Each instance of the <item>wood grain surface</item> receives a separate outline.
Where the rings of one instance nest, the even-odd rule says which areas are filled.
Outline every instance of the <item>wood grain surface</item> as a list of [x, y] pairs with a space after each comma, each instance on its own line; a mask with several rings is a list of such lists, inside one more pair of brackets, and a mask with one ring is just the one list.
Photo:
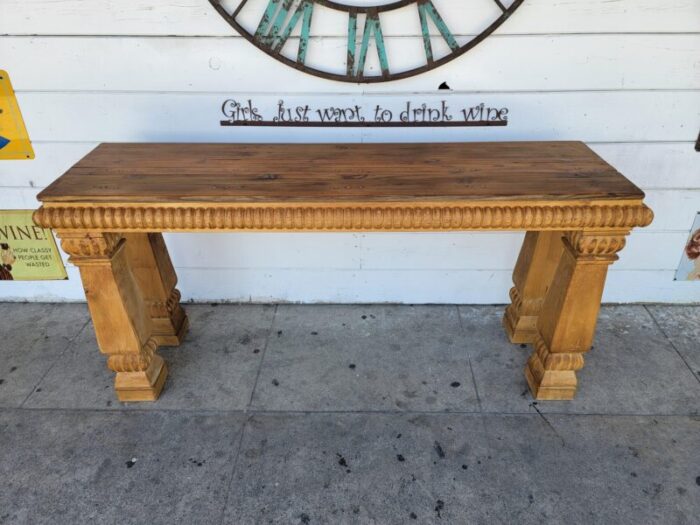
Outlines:
[[536, 200], [543, 201], [608, 200], [642, 200], [644, 193], [581, 142], [517, 142], [513, 143], [431, 144], [331, 144], [324, 145], [162, 144], [101, 144], [38, 196], [42, 202], [92, 202], [149, 203], [194, 201], [244, 203], [295, 203], [390, 202], [484, 200]]

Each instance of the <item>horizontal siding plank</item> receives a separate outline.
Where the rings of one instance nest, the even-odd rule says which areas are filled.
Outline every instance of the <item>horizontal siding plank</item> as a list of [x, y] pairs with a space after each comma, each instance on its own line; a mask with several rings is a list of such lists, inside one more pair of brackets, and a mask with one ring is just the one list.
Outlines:
[[[174, 265], [179, 269], [306, 270], [402, 271], [409, 270], [423, 271], [434, 270], [462, 271], [467, 270], [512, 271], [522, 243], [523, 234], [519, 232], [464, 232], [460, 233], [223, 233], [197, 234], [165, 234], [166, 240]], [[647, 271], [652, 270], [676, 271], [687, 237], [687, 232], [652, 232], [636, 229], [628, 239], [627, 245], [614, 266], [615, 270]], [[60, 249], [64, 262], [69, 257]]]
[[[280, 302], [307, 303], [499, 304], [508, 302], [508, 291], [512, 285], [510, 271], [404, 271], [294, 270], [178, 269], [179, 287], [183, 294], [183, 301], [212, 302], [217, 301], [267, 303]], [[674, 271], [620, 271], [612, 269], [609, 274], [603, 301], [612, 303], [635, 302], [700, 303], [700, 292], [696, 282], [674, 281]], [[68, 281], [4, 282], [0, 289], [0, 301], [84, 301], [84, 296], [76, 267], [68, 266]]]
[[[693, 188], [700, 189], [700, 171], [698, 167], [700, 156], [695, 150], [693, 142], [679, 143], [591, 143], [592, 149], [613, 166], [643, 189], [660, 189]], [[0, 163], [0, 187], [45, 187], [99, 144], [94, 142], [34, 142], [36, 157], [33, 161], [20, 160], [14, 161], [4, 161]]]
[[[519, 233], [485, 233], [467, 232], [434, 234], [418, 233], [404, 233], [396, 234], [382, 233], [364, 234], [361, 239], [361, 262], [363, 270], [408, 270], [412, 269], [459, 270], [512, 270], [519, 252], [523, 236]], [[684, 232], [649, 232], [637, 229], [628, 239], [627, 245], [614, 267], [618, 270], [673, 270], [677, 268], [688, 234]], [[318, 242], [313, 250], [326, 251], [322, 243]], [[179, 266], [187, 266], [182, 259], [178, 261]]]
[[579, 140], [596, 142], [669, 141], [695, 141], [700, 117], [700, 91], [660, 91], [614, 92], [601, 91], [574, 93], [482, 93], [418, 94], [404, 93], [337, 96], [331, 95], [236, 95], [236, 100], [244, 102], [251, 98], [265, 118], [270, 119], [276, 114], [278, 101], [283, 97], [288, 106], [311, 103], [316, 107], [361, 105], [370, 119], [377, 104], [393, 110], [398, 115], [408, 99], [414, 104], [426, 103], [436, 106], [444, 99], [457, 115], [459, 107], [469, 107], [483, 103], [496, 108], [510, 108], [508, 127], [470, 128], [402, 128], [380, 129], [343, 128], [307, 129], [235, 127], [219, 127], [222, 102], [232, 95], [223, 94], [98, 93], [88, 92], [63, 93], [27, 92], [17, 95], [31, 136], [36, 141], [103, 142], [185, 142], [189, 141], [236, 142], [447, 142], [501, 140]]
[[62, 174], [98, 145], [94, 142], [62, 142], [50, 143], [34, 141], [32, 145], [35, 153], [35, 158], [31, 160], [3, 160], [0, 164], [0, 187], [26, 187], [38, 189], [45, 187]]
[[[0, 34], [25, 35], [194, 35], [229, 36], [234, 32], [206, 0], [180, 0], [176, 2], [154, 2], [150, 0], [32, 0], [3, 0], [0, 4]], [[556, 0], [527, 0], [501, 28], [498, 32], [519, 34], [538, 33], [636, 32], [700, 32], [700, 4], [695, 0], [591, 0], [576, 2]], [[439, 7], [445, 12], [458, 8], [470, 16], [477, 19], [492, 7], [486, 2], [471, 2], [468, 8], [459, 0], [442, 0]]]
[[[181, 269], [179, 273], [181, 288], [185, 297], [197, 301], [224, 300], [263, 302], [360, 303], [389, 303], [502, 304], [508, 302], [508, 292], [512, 284], [510, 271], [376, 271], [309, 271], [203, 270]], [[675, 282], [673, 271], [623, 271], [611, 270], [603, 299], [607, 302], [700, 302], [700, 291], [695, 282]]]
[[654, 210], [655, 216], [653, 223], [645, 229], [660, 231], [678, 230], [689, 232], [696, 214], [700, 212], [700, 190], [695, 189], [691, 190], [647, 190], [645, 202]]
[[695, 149], [693, 141], [684, 143], [661, 143], [597, 144], [589, 145], [596, 153], [639, 186], [645, 189], [700, 188], [700, 154]]
[[54, 281], [3, 281], [0, 286], [0, 302], [5, 301], [15, 301], [22, 302], [26, 301], [49, 302], [85, 302], [85, 295], [80, 280], [80, 276], [78, 268], [71, 265], [67, 265], [68, 280]]
[[[15, 90], [64, 91], [139, 91], [218, 92], [244, 85], [248, 92], [270, 92], [282, 86], [292, 91], [358, 92], [387, 91], [387, 84], [354, 85], [327, 81], [281, 65], [242, 39], [198, 38], [6, 38], [0, 38], [0, 45], [7, 50], [3, 67], [11, 72]], [[700, 35], [573, 35], [562, 37], [542, 36], [504, 37], [491, 40], [462, 57], [436, 70], [392, 84], [404, 91], [435, 89], [445, 80], [453, 90], [502, 91], [611, 90], [620, 89], [700, 89]], [[329, 56], [346, 54], [345, 40], [326, 38], [320, 42], [317, 51]], [[425, 59], [416, 55], [411, 65], [421, 66]], [[123, 59], [138, 56], [138, 60]]]
[[[214, 269], [199, 273], [199, 270], [180, 270], [181, 286], [184, 296], [196, 301], [223, 300], [227, 298], [243, 302], [362, 303], [449, 304], [504, 304], [509, 301], [508, 292], [512, 284], [510, 271], [366, 271], [360, 272], [344, 271], [340, 274], [330, 271], [315, 271], [301, 272], [293, 271], [259, 272], [247, 270], [221, 272]], [[700, 292], [695, 282], [674, 282], [674, 272], [652, 271], [612, 271], [609, 276], [603, 302], [700, 302]]]
[[[377, 270], [456, 270], [512, 270], [518, 255], [523, 235], [519, 233], [490, 233], [466, 232], [458, 233], [347, 234], [333, 233], [201, 234], [166, 234], [168, 247], [175, 266], [184, 269], [255, 269], [278, 270], [299, 269], [372, 271]], [[687, 236], [686, 232], [646, 232], [639, 230], [629, 237], [628, 244], [614, 268], [618, 270], [676, 270]]]
[[700, 303], [700, 288], [697, 281], [674, 281], [676, 271], [618, 271], [612, 270], [609, 274], [603, 298], [603, 302], [622, 303], [630, 302], [643, 303]]

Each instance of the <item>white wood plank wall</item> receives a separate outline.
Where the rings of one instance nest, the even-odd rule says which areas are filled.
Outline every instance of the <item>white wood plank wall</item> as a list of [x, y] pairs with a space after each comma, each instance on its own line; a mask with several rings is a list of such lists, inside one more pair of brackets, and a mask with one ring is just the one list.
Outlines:
[[[437, 70], [398, 82], [362, 86], [331, 82], [299, 73], [273, 60], [236, 35], [205, 0], [154, 1], [147, 0], [0, 0], [0, 68], [10, 71], [38, 157], [32, 162], [0, 162], [0, 209], [36, 207], [35, 194], [101, 141], [205, 141], [230, 142], [559, 140], [580, 139], [646, 191], [657, 218], [651, 227], [634, 233], [609, 278], [604, 300], [612, 302], [700, 302], [700, 284], [672, 280], [693, 218], [700, 209], [700, 154], [692, 148], [700, 130], [700, 1], [694, 0], [527, 0], [493, 36], [462, 57]], [[198, 301], [388, 302], [425, 303], [505, 303], [521, 234], [454, 233], [448, 234], [227, 234], [167, 236], [185, 298]], [[253, 98], [260, 107], [271, 107], [279, 99], [333, 103], [448, 99], [510, 107], [510, 125], [506, 128], [382, 130], [244, 129], [218, 127], [220, 103], [227, 97]], [[68, 281], [0, 283], [0, 300], [84, 300], [77, 272], [71, 266]], [[329, 29], [316, 44], [329, 52], [345, 45], [342, 36]], [[387, 41], [420, 39], [414, 30], [387, 27]], [[435, 90], [445, 80], [453, 90], [448, 94]]]

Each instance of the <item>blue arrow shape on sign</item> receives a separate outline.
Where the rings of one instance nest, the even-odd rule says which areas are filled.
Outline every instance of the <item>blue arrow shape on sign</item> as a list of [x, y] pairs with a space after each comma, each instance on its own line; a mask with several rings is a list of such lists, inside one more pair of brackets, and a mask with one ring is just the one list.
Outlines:
[[0, 135], [0, 149], [4, 148], [6, 145], [10, 143], [10, 140]]

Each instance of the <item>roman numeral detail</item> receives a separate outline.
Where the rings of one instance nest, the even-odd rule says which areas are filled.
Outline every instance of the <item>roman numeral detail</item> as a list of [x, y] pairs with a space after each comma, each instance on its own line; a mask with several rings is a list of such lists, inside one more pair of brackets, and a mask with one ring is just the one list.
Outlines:
[[460, 46], [435, 7], [431, 0], [419, 0], [417, 4], [420, 19], [423, 42], [428, 64], [432, 65], [434, 62], [428, 18], [430, 18], [452, 51], [458, 51]]
[[501, 0], [494, 0], [495, 2], [502, 11], [505, 12], [507, 9], [504, 4], [503, 4]]
[[357, 26], [357, 11], [353, 10], [349, 11], [348, 36], [347, 65], [347, 75], [359, 78], [363, 77], [364, 73], [367, 55], [371, 38], [373, 38], [377, 52], [383, 77], [389, 77], [389, 68], [384, 39], [378, 12], [372, 9], [367, 11], [363, 32], [359, 56], [356, 55]]
[[270, 0], [254, 35], [254, 41], [275, 52], [279, 53], [286, 43], [292, 32], [301, 21], [301, 34], [297, 56], [297, 63], [305, 64], [310, 35], [310, 29], [314, 3], [310, 0], [302, 0], [287, 22], [287, 18], [294, 0]]

